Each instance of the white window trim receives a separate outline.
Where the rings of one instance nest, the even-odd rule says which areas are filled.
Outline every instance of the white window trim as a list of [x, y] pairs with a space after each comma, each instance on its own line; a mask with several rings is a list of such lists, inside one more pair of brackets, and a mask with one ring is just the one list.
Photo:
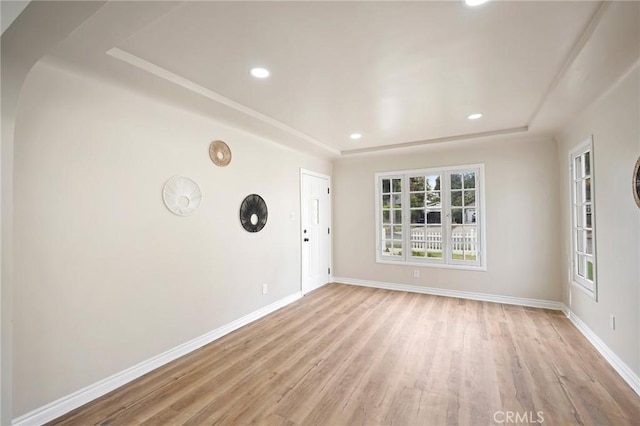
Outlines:
[[[483, 163], [473, 164], [457, 165], [395, 171], [379, 172], [374, 174], [375, 206], [375, 255], [376, 263], [420, 267], [480, 271], [487, 271], [486, 226], [485, 168]], [[409, 194], [407, 177], [413, 174], [453, 172], [466, 169], [478, 169], [478, 176], [476, 180], [477, 197], [480, 201], [480, 220], [478, 224], [478, 236], [481, 249], [478, 254], [480, 261], [478, 265], [472, 265], [461, 263], [445, 263], [444, 258], [440, 263], [436, 260], [428, 261], [416, 261], [408, 260], [406, 245], [409, 237], [407, 232], [404, 233], [405, 237], [403, 241], [403, 254], [402, 259], [395, 260], [381, 255], [381, 239], [379, 227], [382, 223], [380, 204], [381, 205], [379, 182], [383, 178], [403, 176], [403, 206], [408, 204]], [[403, 227], [408, 224], [408, 219], [403, 212]], [[443, 226], [448, 226], [451, 219], [447, 218]], [[446, 183], [446, 188], [449, 189], [449, 183]], [[449, 249], [447, 245], [447, 259]]]
[[[571, 254], [570, 255], [570, 266], [571, 270], [570, 279], [572, 287], [577, 288], [584, 292], [592, 298], [597, 301], [597, 261], [598, 257], [597, 253], [596, 216], [595, 166], [593, 144], [593, 137], [592, 135], [572, 149], [569, 153], [569, 202]], [[591, 209], [592, 221], [591, 225], [593, 238], [593, 281], [591, 285], [588, 280], [582, 280], [577, 276], [576, 269], [576, 240], [574, 236], [575, 218], [574, 206], [576, 197], [574, 181], [574, 162], [576, 157], [586, 152], [590, 151], [591, 201]]]

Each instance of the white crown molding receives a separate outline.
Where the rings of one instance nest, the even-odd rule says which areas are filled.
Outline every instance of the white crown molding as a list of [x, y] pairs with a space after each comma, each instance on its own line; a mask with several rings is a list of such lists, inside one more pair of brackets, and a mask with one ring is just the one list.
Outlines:
[[277, 120], [230, 99], [212, 90], [206, 88], [190, 80], [180, 76], [166, 69], [145, 60], [135, 55], [121, 49], [115, 47], [106, 52], [106, 54], [154, 75], [221, 104], [289, 133], [335, 155], [340, 155], [340, 151], [323, 143], [308, 135]]
[[518, 127], [466, 134], [448, 136], [424, 140], [385, 145], [381, 145], [363, 148], [345, 150], [341, 151], [341, 156], [346, 156], [358, 154], [379, 152], [380, 151], [400, 149], [440, 143], [475, 139], [492, 136], [507, 135], [524, 132], [528, 132], [529, 127], [527, 125]]
[[569, 52], [567, 56], [556, 73], [556, 74], [544, 93], [538, 104], [531, 114], [528, 122], [530, 126], [536, 119], [542, 108], [559, 84], [566, 76], [568, 71], [593, 35], [596, 29], [600, 23], [608, 8], [610, 1], [601, 1], [582, 33]]
[[375, 281], [341, 277], [334, 277], [334, 282], [353, 285], [386, 289], [450, 297], [507, 304], [555, 310], [563, 310], [564, 305], [562, 302], [497, 295], [482, 293], [453, 290], [439, 288]]
[[11, 425], [27, 426], [42, 425], [59, 417], [124, 385], [164, 365], [224, 336], [244, 326], [300, 299], [303, 295], [299, 291], [293, 294], [255, 311], [234, 321], [178, 346], [100, 381], [34, 410], [13, 420]]

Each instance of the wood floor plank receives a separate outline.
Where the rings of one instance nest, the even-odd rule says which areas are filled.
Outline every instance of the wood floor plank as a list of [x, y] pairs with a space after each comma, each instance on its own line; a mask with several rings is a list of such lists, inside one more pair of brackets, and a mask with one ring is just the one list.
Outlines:
[[[317, 338], [316, 329], [323, 330], [323, 326], [339, 327], [341, 323], [331, 316], [323, 316], [320, 325], [310, 330], [301, 327], [300, 320], [289, 322], [276, 332], [265, 332], [261, 339], [254, 338], [253, 349], [249, 352], [244, 345], [241, 351], [234, 351], [221, 359], [215, 358], [197, 370], [192, 369], [181, 381], [171, 388], [164, 388], [138, 407], [119, 414], [117, 418], [109, 419], [112, 424], [137, 424], [147, 421], [157, 424], [156, 419], [170, 420], [174, 423], [178, 423], [183, 419], [193, 417], [197, 419], [203, 415], [198, 411], [206, 406], [208, 410], [219, 407], [220, 398], [227, 398], [231, 395], [236, 395], [235, 389], [243, 386], [255, 373], [266, 359], [279, 360], [279, 355], [293, 348], [285, 344], [292, 339], [298, 343]], [[148, 403], [161, 408], [157, 401], [163, 401], [166, 412], [153, 412], [147, 408]], [[210, 383], [214, 380], [222, 385], [213, 387]], [[334, 305], [340, 308], [341, 302]], [[171, 418], [172, 413], [177, 418]]]
[[[267, 342], [274, 338], [274, 330], [286, 331], [298, 327], [304, 322], [305, 318], [297, 315], [298, 306], [290, 306], [276, 312], [270, 316], [271, 321], [266, 325], [260, 327], [250, 324], [244, 328], [242, 336], [232, 335], [224, 336], [216, 342], [218, 350], [200, 357], [198, 355], [203, 349], [194, 352], [188, 357], [181, 358], [159, 370], [147, 374], [124, 388], [119, 389], [104, 396], [105, 404], [93, 405], [86, 410], [82, 412], [83, 419], [96, 419], [90, 423], [103, 422], [105, 417], [109, 419], [116, 417], [126, 410], [131, 410], [133, 406], [138, 404], [162, 390], [167, 385], [187, 375], [191, 371], [197, 372], [207, 368], [223, 359], [229, 352], [234, 350], [244, 353], [249, 345], [255, 352], [263, 342]], [[313, 300], [312, 306], [317, 309], [323, 309], [335, 302], [330, 291], [321, 294]], [[74, 417], [66, 415], [64, 424], [75, 424]], [[282, 329], [282, 324], [288, 324], [288, 329]]]
[[[360, 321], [364, 320], [362, 313], [355, 307], [349, 314], [343, 313], [344, 304], [353, 303], [346, 299], [341, 303], [336, 304], [336, 313], [328, 314], [319, 317], [319, 321], [309, 329], [301, 329], [304, 337], [298, 338], [291, 336], [295, 344], [290, 345], [282, 350], [295, 350], [283, 359], [288, 359], [295, 370], [287, 369], [279, 374], [283, 375], [292, 374], [292, 381], [299, 374], [308, 370], [305, 366], [310, 366], [316, 364], [318, 355], [329, 351], [336, 335], [338, 329], [346, 330], [356, 327]], [[243, 388], [244, 382], [236, 380], [235, 387], [229, 392], [217, 395], [210, 403], [200, 404], [198, 410], [186, 424], [200, 424], [205, 423], [210, 424], [229, 416], [231, 411], [226, 408], [235, 403], [245, 404], [246, 399], [242, 393], [235, 390]], [[275, 365], [280, 365], [283, 357], [272, 357], [269, 361]], [[269, 383], [259, 382], [263, 387]], [[371, 297], [377, 297], [375, 293], [371, 293]], [[225, 410], [221, 410], [216, 407], [225, 407]], [[251, 387], [254, 391], [261, 388]]]
[[457, 425], [498, 424], [508, 412], [526, 417], [532, 424], [540, 412], [546, 424], [579, 425], [634, 425], [640, 417], [640, 399], [564, 316], [554, 311], [337, 284], [331, 284], [272, 314], [238, 330], [50, 423], [58, 425], [193, 425], [210, 424], [311, 425]]

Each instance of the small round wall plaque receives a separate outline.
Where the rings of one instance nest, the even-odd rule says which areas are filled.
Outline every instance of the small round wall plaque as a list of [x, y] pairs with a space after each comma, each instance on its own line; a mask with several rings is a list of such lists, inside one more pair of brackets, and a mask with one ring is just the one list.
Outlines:
[[227, 166], [230, 162], [232, 157], [230, 149], [226, 143], [220, 140], [216, 140], [210, 144], [209, 153], [210, 157], [214, 164], [221, 167]]

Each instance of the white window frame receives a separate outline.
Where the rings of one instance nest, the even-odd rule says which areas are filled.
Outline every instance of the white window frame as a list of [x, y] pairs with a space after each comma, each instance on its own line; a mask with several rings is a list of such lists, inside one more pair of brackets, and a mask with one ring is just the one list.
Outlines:
[[[571, 150], [569, 154], [569, 195], [570, 226], [571, 252], [571, 280], [572, 286], [581, 290], [597, 301], [597, 267], [596, 216], [595, 169], [594, 164], [593, 137], [591, 136], [585, 140]], [[585, 265], [588, 255], [583, 252], [578, 251], [577, 240], [579, 233], [579, 228], [586, 228], [577, 226], [577, 217], [578, 211], [576, 199], [577, 195], [576, 190], [576, 183], [584, 178], [577, 176], [578, 171], [575, 168], [575, 159], [581, 156], [589, 151], [590, 174], [589, 172], [591, 200], [590, 202], [591, 214], [592, 246], [592, 262], [593, 280], [591, 281], [578, 274], [578, 268], [579, 266], [578, 257], [585, 255]], [[582, 242], [585, 249], [587, 244], [586, 240]], [[586, 206], [586, 202], [580, 204]], [[585, 163], [581, 163], [583, 168]]]
[[[382, 172], [376, 173], [374, 182], [375, 194], [375, 217], [376, 263], [425, 267], [482, 271], [487, 271], [486, 228], [486, 209], [484, 175], [484, 164], [480, 164], [472, 164], [409, 170]], [[410, 201], [409, 178], [414, 175], [437, 174], [442, 174], [441, 182], [442, 218], [443, 240], [445, 248], [442, 258], [426, 258], [419, 259], [409, 255], [410, 239]], [[478, 246], [477, 260], [473, 261], [457, 260], [451, 259], [450, 234], [451, 224], [450, 205], [447, 201], [450, 195], [450, 174], [472, 170], [476, 173], [476, 198], [477, 212], [480, 217], [476, 219]], [[388, 256], [383, 254], [381, 234], [382, 225], [382, 216], [381, 183], [383, 178], [402, 178], [402, 205], [403, 247], [402, 256]]]

